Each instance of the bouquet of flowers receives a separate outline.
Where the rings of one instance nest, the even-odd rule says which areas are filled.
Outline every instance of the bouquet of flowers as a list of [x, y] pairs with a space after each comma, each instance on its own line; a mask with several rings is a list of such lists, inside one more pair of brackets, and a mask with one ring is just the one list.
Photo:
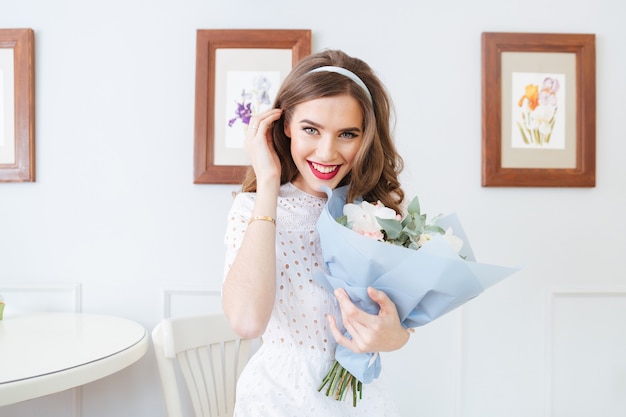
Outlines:
[[[449, 215], [435, 218], [429, 224], [421, 211], [417, 197], [407, 207], [408, 214], [403, 220], [392, 210], [379, 203], [372, 204], [360, 201], [346, 205], [347, 186], [332, 190], [324, 188], [328, 196], [328, 201], [317, 223], [325, 264], [330, 274], [319, 272], [313, 278], [332, 292], [335, 288], [344, 288], [355, 305], [371, 314], [378, 314], [379, 306], [366, 294], [369, 286], [385, 292], [396, 305], [401, 322], [407, 328], [422, 326], [460, 306], [518, 270], [512, 268], [476, 263], [470, 246], [456, 215]], [[362, 383], [369, 383], [379, 376], [381, 368], [378, 352], [356, 354], [339, 344], [335, 353], [335, 363], [320, 386], [319, 392], [327, 385], [326, 395], [342, 401], [348, 389], [352, 389], [353, 407], [357, 402], [357, 396], [362, 397]]]

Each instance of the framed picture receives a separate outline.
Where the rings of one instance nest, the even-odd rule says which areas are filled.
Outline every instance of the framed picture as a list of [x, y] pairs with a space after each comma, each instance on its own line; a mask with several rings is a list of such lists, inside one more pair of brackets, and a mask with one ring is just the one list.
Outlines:
[[35, 138], [34, 103], [34, 33], [32, 29], [0, 29], [0, 182], [30, 182], [35, 181], [35, 163], [34, 142]]
[[280, 85], [295, 63], [311, 53], [311, 30], [197, 30], [196, 68], [194, 167], [194, 184], [241, 184], [249, 162], [243, 144], [250, 117], [254, 114], [270, 108]]
[[595, 187], [595, 34], [482, 33], [482, 186]]

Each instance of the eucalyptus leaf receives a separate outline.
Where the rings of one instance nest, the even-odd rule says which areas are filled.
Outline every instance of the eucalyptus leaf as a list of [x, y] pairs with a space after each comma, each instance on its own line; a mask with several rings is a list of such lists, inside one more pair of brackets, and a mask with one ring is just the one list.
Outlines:
[[439, 226], [435, 225], [428, 225], [427, 227], [426, 225], [425, 231], [430, 233], [433, 234], [445, 234], [445, 230]]
[[421, 215], [414, 218], [413, 221], [414, 224], [413, 229], [420, 232], [424, 230], [426, 217], [425, 215]]
[[403, 233], [405, 233], [410, 236], [415, 236], [419, 238], [420, 234], [421, 235], [420, 231], [418, 231], [408, 227], [404, 227], [402, 230]]
[[384, 219], [376, 217], [376, 219], [379, 224], [385, 232], [388, 238], [392, 239], [396, 239], [399, 237], [402, 230], [402, 226], [400, 222], [396, 220], [390, 219]]
[[407, 209], [408, 213], [412, 215], [420, 215], [421, 212], [419, 200], [417, 196], [416, 195], [410, 203]]

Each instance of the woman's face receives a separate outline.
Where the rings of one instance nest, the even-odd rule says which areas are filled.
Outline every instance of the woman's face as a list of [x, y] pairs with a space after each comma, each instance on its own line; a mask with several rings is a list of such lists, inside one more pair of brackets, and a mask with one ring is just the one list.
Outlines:
[[301, 103], [295, 107], [290, 122], [285, 125], [285, 134], [291, 138], [291, 154], [299, 173], [293, 182], [296, 187], [309, 194], [323, 197], [327, 195], [319, 188], [324, 185], [332, 189], [336, 188], [341, 181], [351, 170], [357, 152], [363, 141], [363, 114], [359, 103], [352, 97], [348, 95], [341, 95], [316, 99]]

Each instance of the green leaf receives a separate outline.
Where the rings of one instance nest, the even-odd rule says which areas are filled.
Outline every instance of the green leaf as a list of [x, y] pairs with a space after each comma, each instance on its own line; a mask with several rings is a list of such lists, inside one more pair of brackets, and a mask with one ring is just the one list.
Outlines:
[[413, 224], [414, 223], [413, 218], [411, 215], [407, 215], [401, 222], [402, 227], [408, 227], [412, 228], [414, 227]]
[[344, 215], [342, 216], [337, 218], [336, 220], [339, 224], [343, 226], [347, 226], [348, 221], [346, 220], [348, 219], [346, 215]]
[[413, 230], [414, 230], [421, 233], [423, 230], [425, 226], [426, 222], [426, 215], [421, 215], [414, 218], [414, 226]]
[[439, 226], [430, 224], [432, 225], [425, 226], [425, 231], [430, 233], [433, 234], [439, 234], [443, 235], [445, 234], [445, 230]]
[[417, 196], [416, 195], [410, 203], [407, 209], [409, 214], [413, 216], [419, 216], [421, 212], [419, 200]]
[[406, 227], [402, 229], [402, 233], [412, 237], [413, 236], [419, 237], [420, 234], [422, 234], [418, 231], [411, 228]]
[[401, 230], [402, 232], [402, 226], [400, 222], [396, 220], [390, 219], [383, 219], [376, 217], [376, 219], [379, 224], [383, 229], [387, 235], [389, 239], [397, 239], [400, 235]]
[[525, 130], [519, 122], [517, 122], [518, 127], [522, 136], [523, 141], [527, 144], [529, 144], [531, 143], [526, 134]]

